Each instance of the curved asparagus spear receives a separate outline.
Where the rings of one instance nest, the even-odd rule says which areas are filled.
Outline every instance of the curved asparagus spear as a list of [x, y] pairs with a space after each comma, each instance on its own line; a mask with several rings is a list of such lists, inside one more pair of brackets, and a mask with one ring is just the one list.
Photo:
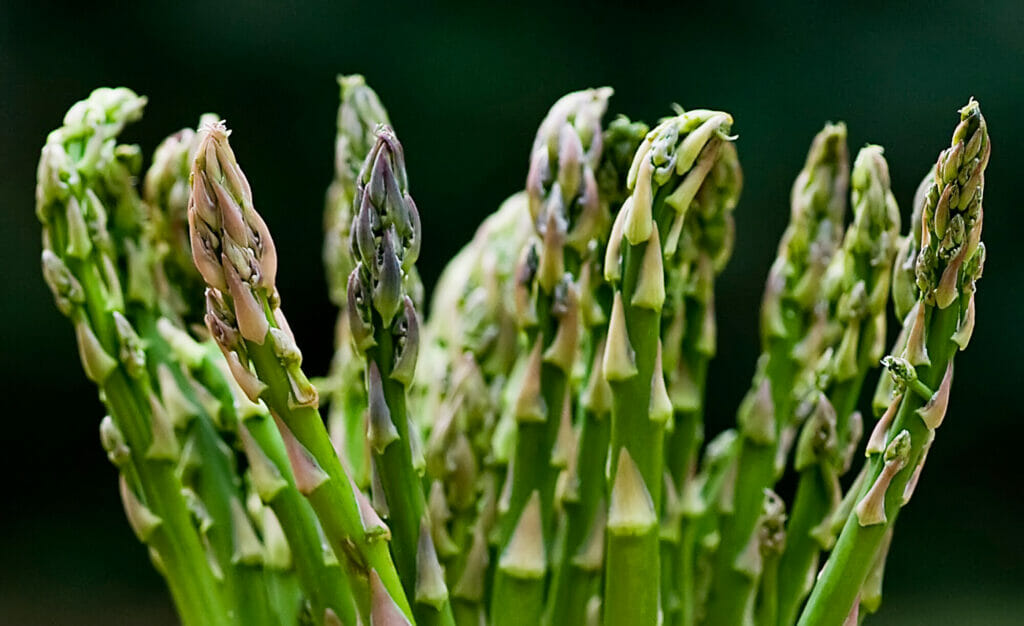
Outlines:
[[[578, 358], [580, 326], [579, 288], [576, 283], [582, 254], [607, 220], [607, 209], [601, 206], [595, 172], [603, 149], [601, 122], [611, 91], [608, 87], [572, 93], [556, 102], [540, 126], [533, 147], [527, 183], [529, 210], [537, 235], [524, 254], [517, 281], [522, 307], [519, 323], [525, 328], [529, 354], [515, 406], [517, 441], [509, 475], [510, 487], [507, 509], [502, 511], [499, 535], [500, 554], [491, 603], [491, 615], [497, 625], [537, 623], [543, 610], [545, 579], [549, 569], [554, 528], [554, 491], [558, 468], [563, 462], [553, 453], [563, 414], [572, 417], [572, 399], [567, 381]], [[514, 601], [519, 607], [515, 612], [500, 608]]]
[[[344, 562], [361, 613], [367, 620], [374, 611], [390, 610], [394, 604], [410, 619], [411, 611], [385, 542], [386, 532], [360, 505], [359, 499], [332, 446], [317, 409], [318, 395], [301, 369], [301, 356], [282, 311], [275, 286], [277, 255], [265, 223], [253, 207], [251, 190], [229, 146], [227, 129], [221, 122], [204, 126], [193, 166], [189, 218], [193, 258], [208, 287], [206, 324], [221, 349], [236, 380], [252, 401], [263, 400], [274, 415], [286, 448], [298, 489], [308, 498], [339, 561]], [[372, 579], [380, 583], [371, 591]], [[371, 602], [375, 590], [379, 602]]]
[[[216, 343], [206, 338], [200, 343], [188, 332], [189, 322], [202, 299], [202, 291], [189, 292], [202, 281], [190, 254], [187, 212], [191, 163], [199, 144], [199, 134], [188, 128], [169, 136], [158, 148], [144, 186], [153, 233], [155, 283], [164, 316], [155, 324], [161, 344], [166, 344], [196, 391], [203, 390], [209, 403], [211, 397], [219, 401], [219, 428], [229, 432], [232, 439], [240, 442], [249, 462], [248, 485], [257, 496], [262, 496], [269, 508], [254, 506], [248, 497], [245, 505], [265, 544], [266, 585], [279, 613], [278, 622], [294, 623], [300, 604], [295, 594], [304, 592], [314, 623], [324, 623], [329, 610], [341, 619], [354, 620], [356, 615], [352, 595], [331, 551], [322, 545], [319, 526], [312, 508], [295, 487], [283, 442], [264, 404], [252, 404], [234, 380]], [[200, 124], [217, 119], [211, 115], [203, 115]], [[175, 304], [185, 304], [181, 317]], [[206, 456], [202, 454], [196, 459], [201, 463]], [[164, 284], [160, 280], [174, 276]]]
[[656, 624], [659, 620], [659, 586], [637, 576], [621, 577], [615, 573], [648, 569], [659, 573], [658, 516], [662, 497], [664, 425], [673, 415], [664, 379], [660, 333], [661, 315], [666, 293], [666, 276], [681, 269], [674, 265], [665, 266], [665, 256], [672, 261], [675, 248], [672, 232], [680, 232], [694, 197], [721, 155], [721, 144], [727, 141], [732, 119], [727, 113], [698, 110], [669, 118], [650, 132], [636, 153], [628, 178], [632, 193], [619, 212], [608, 244], [604, 273], [615, 289], [603, 361], [603, 373], [612, 390], [607, 558], [603, 621], [610, 626], [621, 624]]
[[731, 255], [734, 235], [733, 212], [742, 187], [742, 175], [734, 143], [723, 143], [721, 154], [695, 198], [681, 230], [671, 264], [681, 269], [671, 274], [666, 284], [666, 300], [662, 314], [663, 360], [667, 389], [673, 408], [673, 416], [666, 434], [666, 490], [671, 489], [662, 508], [662, 602], [669, 619], [687, 625], [694, 624], [695, 598], [694, 558], [696, 546], [684, 540], [687, 525], [693, 523], [680, 506], [696, 472], [697, 454], [703, 441], [704, 391], [708, 365], [717, 348], [714, 297], [714, 278], [723, 270]]
[[[128, 519], [140, 540], [149, 546], [155, 563], [165, 576], [183, 623], [191, 625], [231, 624], [224, 588], [218, 583], [182, 492], [184, 488], [175, 471], [182, 449], [146, 366], [152, 364], [126, 314], [126, 299], [137, 302], [153, 296], [146, 288], [149, 271], [138, 242], [142, 208], [130, 185], [139, 161], [137, 148], [116, 144], [124, 125], [139, 118], [146, 100], [126, 89], [99, 89], [70, 109], [61, 128], [50, 134], [40, 158], [36, 196], [38, 216], [43, 225], [43, 273], [61, 311], [73, 321], [85, 373], [99, 388], [111, 417], [100, 427], [106, 449], [121, 472], [121, 491]], [[119, 262], [126, 260], [128, 272], [122, 274]]]
[[953, 134], [951, 146], [939, 154], [933, 183], [925, 194], [915, 269], [917, 302], [902, 353], [884, 360], [897, 383], [897, 395], [891, 399], [891, 409], [879, 421], [868, 442], [869, 467], [865, 487], [813, 589], [799, 622], [800, 626], [839, 624], [850, 614], [902, 506], [911, 498], [936, 429], [941, 425], [948, 405], [955, 353], [967, 346], [973, 329], [975, 281], [981, 276], [985, 253], [982, 237], [984, 173], [991, 149], [985, 120], [976, 101], [972, 100], [960, 111], [960, 121]]
[[818, 386], [806, 404], [811, 415], [805, 420], [797, 446], [794, 467], [800, 476], [787, 532], [787, 540], [779, 571], [778, 624], [791, 624], [795, 621], [800, 605], [813, 583], [819, 551], [831, 547], [831, 516], [840, 501], [839, 477], [846, 471], [859, 438], [859, 415], [854, 415], [864, 378], [885, 352], [886, 314], [892, 265], [899, 233], [899, 209], [890, 190], [888, 167], [879, 146], [867, 146], [859, 151], [852, 173], [852, 195], [853, 220], [847, 229], [841, 250], [834, 257], [824, 280], [824, 290], [829, 304], [828, 321], [836, 329], [827, 331], [829, 348], [816, 376]]
[[791, 218], [768, 277], [762, 308], [762, 353], [752, 387], [739, 409], [740, 443], [732, 514], [723, 518], [708, 609], [709, 624], [739, 624], [757, 585], [758, 572], [741, 571], [739, 558], [755, 539], [754, 529], [762, 507], [764, 490], [774, 484], [777, 476], [776, 458], [784, 455], [793, 432], [793, 387], [803, 370], [813, 365], [818, 353], [817, 334], [809, 332], [816, 320], [822, 280], [831, 258], [840, 244], [849, 177], [845, 125], [829, 124], [815, 137], [803, 169], [795, 181], [791, 196]]

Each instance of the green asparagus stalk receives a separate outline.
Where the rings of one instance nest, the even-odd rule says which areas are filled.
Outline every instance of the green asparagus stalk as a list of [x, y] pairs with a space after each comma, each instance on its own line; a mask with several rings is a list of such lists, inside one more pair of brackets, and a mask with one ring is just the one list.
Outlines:
[[[563, 422], [572, 419], [572, 395], [568, 379], [578, 359], [580, 338], [580, 295], [577, 281], [582, 255], [607, 222], [607, 209], [602, 213], [596, 176], [603, 146], [601, 120], [612, 92], [608, 87], [571, 93], [556, 102], [539, 128], [533, 147], [527, 183], [529, 210], [537, 236], [525, 251], [517, 279], [520, 322], [525, 331], [529, 354], [513, 412], [517, 421], [515, 454], [507, 479], [510, 488], [507, 509], [503, 510], [499, 535], [500, 554], [491, 603], [491, 617], [497, 625], [537, 623], [544, 609], [545, 579], [549, 571], [554, 532], [554, 492], [559, 466], [565, 463], [555, 452], [557, 435]], [[519, 606], [515, 612], [501, 609], [514, 601]]]
[[740, 443], [732, 513], [722, 519], [721, 542], [718, 548], [708, 610], [708, 624], [741, 624], [757, 586], [758, 572], [742, 571], [739, 559], [756, 539], [755, 530], [764, 498], [764, 490], [774, 484], [778, 471], [776, 457], [785, 458], [787, 440], [791, 441], [793, 429], [793, 386], [804, 370], [815, 363], [819, 350], [817, 333], [810, 332], [816, 321], [822, 278], [841, 240], [849, 177], [845, 125], [829, 124], [815, 137], [804, 167], [794, 184], [791, 196], [791, 218], [768, 277], [762, 309], [762, 353], [751, 389], [738, 411]]
[[124, 125], [139, 118], [146, 100], [125, 89], [100, 89], [68, 111], [63, 127], [50, 134], [39, 161], [36, 213], [43, 225], [43, 273], [61, 311], [73, 321], [84, 371], [98, 387], [111, 416], [101, 424], [101, 434], [109, 456], [121, 472], [121, 492], [128, 518], [139, 539], [149, 547], [155, 563], [167, 580], [183, 623], [191, 625], [231, 624], [228, 601], [216, 577], [190, 513], [176, 469], [182, 449], [146, 369], [150, 362], [134, 329], [125, 316], [127, 294], [134, 300], [144, 292], [146, 268], [138, 244], [141, 204], [122, 193], [126, 180], [129, 185], [140, 163], [138, 148], [116, 144]]
[[397, 612], [411, 619], [412, 613], [386, 545], [387, 529], [360, 502], [358, 495], [334, 450], [317, 409], [318, 394], [301, 369], [301, 356], [280, 306], [280, 299], [275, 287], [277, 254], [265, 224], [253, 207], [251, 190], [229, 147], [225, 125], [218, 123], [204, 126], [193, 166], [189, 216], [192, 251], [195, 263], [208, 286], [206, 324], [224, 354], [233, 376], [252, 402], [262, 399], [272, 412], [285, 445], [298, 490], [308, 498], [339, 561], [344, 564], [362, 618], [367, 621], [374, 614]]
[[665, 257], [673, 261], [680, 234], [694, 198], [721, 154], [721, 144], [727, 140], [732, 120], [727, 113], [699, 110], [669, 118], [649, 133], [638, 150], [629, 173], [630, 198], [622, 205], [612, 229], [604, 267], [605, 277], [615, 289], [603, 359], [603, 372], [612, 389], [607, 556], [603, 621], [610, 626], [621, 624], [655, 624], [660, 621], [659, 586], [641, 577], [615, 575], [632, 571], [660, 571], [658, 513], [661, 509], [665, 425], [673, 413], [664, 378], [660, 332], [662, 310], [666, 294], [666, 276], [681, 270], [676, 265], [665, 266]]
[[662, 508], [662, 600], [669, 622], [693, 625], [695, 605], [694, 545], [683, 541], [686, 525], [692, 522], [682, 509], [684, 495], [696, 472], [697, 454], [703, 441], [704, 390], [708, 365], [717, 348], [714, 310], [714, 277], [723, 270], [731, 255], [734, 235], [733, 210], [738, 200], [742, 184], [742, 174], [734, 144], [725, 142], [720, 148], [721, 154], [693, 201], [682, 228], [674, 257], [670, 264], [681, 269], [669, 275], [666, 285], [666, 300], [662, 313], [663, 365], [673, 416], [666, 434], [666, 498]]
[[777, 624], [794, 624], [801, 604], [813, 583], [820, 551], [832, 547], [831, 516], [840, 502], [839, 478], [849, 465], [858, 442], [860, 427], [859, 415], [854, 415], [865, 376], [885, 351], [886, 318], [891, 272], [899, 231], [899, 209], [890, 190], [888, 167], [879, 146], [867, 146], [859, 151], [852, 173], [852, 195], [853, 220], [847, 229], [841, 250], [834, 257], [824, 280], [824, 288], [829, 307], [827, 318], [834, 329], [827, 331], [829, 346], [817, 373], [817, 389], [805, 403], [810, 416], [805, 419], [797, 445], [794, 468], [800, 475], [787, 532], [786, 548], [780, 565]]
[[[894, 279], [894, 301], [905, 301], [907, 293], [896, 297], [895, 285], [916, 291], [916, 310], [908, 317], [909, 327], [901, 354], [894, 354], [883, 360], [897, 384], [890, 408], [877, 423], [866, 447], [869, 458], [865, 485], [810, 596], [798, 623], [802, 626], [841, 623], [852, 612], [902, 506], [908, 502], [916, 486], [926, 455], [948, 405], [955, 353], [968, 345], [975, 319], [975, 282], [981, 275], [985, 253], [981, 240], [984, 175], [991, 149], [986, 124], [977, 101], [971, 100], [960, 112], [960, 122], [954, 131], [951, 146], [939, 155], [933, 181], [924, 196], [920, 235], [914, 235], [918, 250], [914, 264], [915, 283]], [[895, 272], [897, 276], [904, 270], [898, 261]]]
[[327, 192], [324, 220], [324, 245], [323, 254], [330, 298], [339, 309], [335, 337], [335, 351], [328, 376], [320, 391], [329, 401], [328, 426], [332, 437], [356, 484], [362, 489], [367, 490], [370, 484], [370, 454], [365, 435], [367, 399], [363, 381], [365, 377], [363, 360], [353, 346], [348, 325], [347, 300], [348, 277], [357, 264], [350, 246], [350, 229], [358, 207], [353, 205], [359, 174], [367, 155], [376, 142], [375, 130], [379, 124], [389, 124], [388, 117], [376, 94], [360, 75], [338, 76], [340, 92], [335, 149], [335, 176]]
[[406, 389], [414, 378], [420, 338], [419, 318], [412, 300], [405, 287], [406, 276], [418, 258], [421, 236], [419, 212], [409, 193], [402, 147], [389, 127], [379, 127], [375, 146], [371, 149], [359, 177], [354, 203], [359, 208], [352, 227], [352, 249], [358, 262], [349, 277], [348, 292], [349, 325], [355, 347], [365, 355], [368, 404], [367, 436], [373, 453], [375, 481], [379, 481], [392, 531], [392, 553], [407, 595], [415, 598], [414, 612], [418, 623], [453, 624], [447, 589], [432, 538], [420, 472], [413, 457], [418, 451], [412, 441], [418, 427], [411, 423], [407, 410]]
[[[225, 421], [235, 424], [239, 441], [248, 461], [250, 482], [254, 491], [269, 509], [285, 538], [291, 566], [294, 570], [316, 623], [330, 623], [324, 617], [329, 610], [340, 619], [354, 620], [357, 614], [349, 586], [331, 549], [323, 545], [319, 526], [314, 511], [296, 488], [284, 443], [268, 410], [262, 402], [253, 403], [235, 381], [221, 352], [212, 341], [199, 343], [187, 333], [165, 318], [158, 321], [158, 331], [175, 353], [179, 362], [220, 401]], [[268, 560], [274, 553], [270, 544], [271, 538], [263, 532]]]
[[720, 539], [719, 529], [721, 517], [732, 513], [736, 468], [736, 449], [740, 442], [737, 432], [733, 429], [727, 429], [708, 442], [701, 463], [701, 468], [692, 481], [687, 482], [681, 497], [680, 507], [686, 519], [681, 535], [680, 542], [683, 547], [691, 546], [694, 575], [692, 609], [683, 606], [680, 617], [685, 620], [690, 613], [695, 624], [704, 621], [714, 558]]
[[[607, 486], [605, 474], [610, 431], [611, 391], [601, 369], [607, 324], [612, 299], [610, 285], [603, 280], [602, 251], [608, 236], [609, 219], [603, 220], [607, 226], [594, 235], [587, 254], [583, 256], [579, 279], [582, 332], [580, 348], [584, 372], [578, 384], [572, 377], [575, 428], [570, 437], [561, 436], [570, 431], [560, 430], [558, 450], [567, 457], [558, 477], [555, 496], [563, 513], [556, 538], [556, 550], [552, 564], [553, 574], [548, 593], [545, 624], [584, 624], [602, 594]], [[620, 116], [611, 122], [604, 133], [602, 157], [597, 172], [599, 195], [603, 213], [617, 212], [628, 196], [627, 177], [633, 156], [649, 129], [645, 124]]]

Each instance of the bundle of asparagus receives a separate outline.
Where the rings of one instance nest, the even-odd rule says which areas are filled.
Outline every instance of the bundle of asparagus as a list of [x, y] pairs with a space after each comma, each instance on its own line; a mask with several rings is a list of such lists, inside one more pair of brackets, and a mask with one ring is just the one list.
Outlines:
[[[557, 101], [539, 127], [523, 189], [501, 205], [439, 278], [424, 322], [423, 288], [415, 267], [423, 236], [401, 145], [377, 96], [360, 76], [342, 77], [335, 178], [327, 194], [324, 256], [332, 299], [339, 311], [330, 375], [310, 382], [276, 288], [277, 251], [232, 149], [226, 125], [211, 115], [160, 144], [140, 190], [142, 150], [117, 140], [125, 125], [140, 118], [146, 101], [127, 89], [100, 89], [72, 108], [43, 148], [38, 171], [37, 214], [43, 226], [43, 273], [59, 308], [72, 322], [85, 373], [96, 385], [108, 415], [100, 421], [101, 443], [117, 469], [127, 519], [167, 583], [184, 624], [638, 624], [854, 625], [879, 607], [886, 555], [899, 509], [908, 502], [948, 405], [955, 353], [968, 345], [975, 319], [975, 285], [983, 267], [982, 196], [990, 147], [985, 121], [975, 100], [963, 108], [951, 142], [920, 186], [905, 236], [881, 146], [864, 146], [850, 167], [843, 124], [828, 124], [816, 137], [792, 189], [790, 221], [769, 274], [761, 313], [762, 352], [736, 424], [702, 447], [706, 378], [717, 345], [713, 283], [731, 256], [742, 177], [729, 113], [679, 109], [653, 127], [621, 117], [605, 122], [611, 88], [574, 92]], [[871, 404], [878, 418], [862, 448], [861, 387], [876, 366], [886, 369]], [[902, 330], [886, 357], [889, 296]], [[788, 508], [779, 481], [789, 468], [797, 480]], [[855, 480], [843, 480], [861, 451], [867, 455]]]

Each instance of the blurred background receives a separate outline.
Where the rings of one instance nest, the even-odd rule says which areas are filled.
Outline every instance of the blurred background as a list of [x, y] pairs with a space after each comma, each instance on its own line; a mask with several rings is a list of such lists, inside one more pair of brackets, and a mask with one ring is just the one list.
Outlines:
[[320, 259], [322, 197], [331, 176], [338, 73], [362, 73], [379, 93], [405, 146], [413, 194], [422, 212], [425, 240], [420, 266], [428, 286], [482, 218], [523, 185], [532, 133], [552, 102], [566, 91], [606, 84], [617, 89], [609, 111], [655, 122], [674, 101], [687, 108], [720, 108], [732, 112], [747, 183], [737, 212], [738, 242], [735, 256], [717, 287], [721, 349], [711, 371], [709, 435], [727, 426], [750, 379], [758, 350], [757, 315], [762, 285], [788, 217], [788, 192], [811, 138], [827, 119], [848, 123], [851, 154], [867, 142], [885, 145], [895, 191], [907, 221], [913, 189], [950, 137], [959, 109], [973, 94], [981, 103], [995, 144], [986, 186], [988, 265], [978, 293], [978, 328], [968, 351], [959, 357], [951, 407], [914, 500], [901, 514], [889, 563], [883, 609], [871, 624], [1020, 624], [1024, 613], [1024, 553], [1022, 473], [1024, 334], [1020, 328], [1023, 212], [1016, 192], [1024, 157], [1024, 2], [1009, 0], [988, 3], [932, 2], [918, 4], [863, 1], [849, 7], [799, 7], [767, 2], [738, 7], [671, 7], [631, 2], [629, 9], [553, 6], [548, 3], [445, 3], [446, 11], [378, 2], [345, 8], [338, 3], [240, 3], [213, 9], [208, 2], [144, 3], [0, 3], [0, 391], [2, 395], [0, 534], [0, 624], [173, 624], [174, 616], [160, 580], [123, 519], [113, 470], [99, 446], [97, 428], [104, 411], [80, 369], [70, 325], [58, 314], [39, 274], [39, 228], [33, 213], [34, 174], [40, 147], [68, 107], [98, 86], [128, 86], [150, 98], [145, 118], [125, 134], [150, 154], [163, 137], [212, 110], [228, 120], [234, 146], [281, 252], [280, 289], [311, 374], [327, 370], [334, 313], [327, 301]]

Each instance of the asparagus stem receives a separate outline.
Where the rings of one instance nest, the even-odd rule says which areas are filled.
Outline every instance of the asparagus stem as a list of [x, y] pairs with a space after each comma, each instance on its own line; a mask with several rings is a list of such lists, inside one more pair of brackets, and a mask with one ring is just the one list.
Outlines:
[[[672, 499], [680, 501], [696, 471], [697, 454], [703, 441], [704, 392], [708, 366], [716, 351], [716, 336], [713, 277], [722, 271], [731, 255], [734, 233], [732, 211], [737, 203], [742, 185], [742, 176], [735, 147], [731, 142], [720, 147], [721, 154], [708, 175], [708, 181], [701, 186], [683, 223], [672, 264], [680, 269], [670, 275], [662, 318], [662, 333], [665, 345], [663, 363], [669, 395], [673, 408], [673, 419], [666, 440], [666, 468], [671, 486], [679, 490]], [[693, 546], [682, 543], [687, 520], [681, 510], [669, 510], [671, 500], [667, 500], [662, 514], [668, 526], [662, 530], [662, 596], [669, 621], [693, 624]]]
[[[137, 317], [140, 333], [146, 345], [147, 364], [154, 379], [160, 378], [161, 386], [175, 386], [194, 410], [186, 430], [186, 446], [195, 445], [195, 467], [189, 467], [191, 461], [183, 460], [182, 480], [194, 490], [208, 519], [200, 524], [208, 526], [204, 534], [223, 575], [224, 594], [232, 609], [234, 618], [245, 624], [271, 624], [275, 618], [270, 612], [264, 584], [263, 557], [264, 549], [246, 516], [238, 514], [243, 511], [243, 497], [236, 472], [234, 455], [219, 436], [213, 424], [213, 418], [196, 398], [191, 384], [176, 363], [163, 339], [157, 331], [155, 321], [151, 314], [140, 313]], [[157, 368], [163, 368], [170, 375], [159, 378]], [[166, 387], [161, 388], [165, 401], [171, 391]]]
[[[924, 198], [920, 234], [911, 233], [918, 249], [915, 273], [919, 314], [908, 318], [912, 326], [901, 356], [892, 355], [885, 360], [901, 393], [891, 400], [899, 406], [891, 425], [880, 421], [879, 434], [886, 433], [883, 453], [869, 448], [869, 471], [863, 496], [848, 519], [799, 619], [800, 626], [840, 623], [850, 611], [882, 549], [883, 543], [900, 510], [912, 494], [929, 444], [945, 413], [956, 351], [967, 347], [972, 323], [975, 283], [981, 274], [986, 250], [981, 242], [984, 173], [991, 149], [985, 121], [977, 102], [971, 100], [960, 112], [960, 122], [953, 134], [951, 147], [940, 153], [933, 181]], [[935, 391], [933, 396], [921, 398], [921, 385]]]
[[793, 186], [791, 219], [768, 278], [762, 312], [762, 359], [751, 390], [739, 411], [741, 435], [733, 513], [723, 519], [709, 604], [708, 624], [741, 624], [757, 584], [758, 571], [753, 576], [738, 569], [738, 561], [743, 551], [753, 540], [765, 489], [773, 485], [777, 477], [776, 460], [793, 412], [792, 390], [807, 362], [806, 358], [817, 353], [816, 349], [796, 350], [805, 337], [814, 337], [809, 333], [819, 296], [821, 279], [840, 241], [849, 174], [844, 125], [827, 125], [815, 138], [804, 167]]
[[[283, 441], [264, 403], [254, 404], [248, 399], [231, 376], [220, 350], [210, 343], [198, 345], [178, 329], [168, 328], [167, 322], [161, 332], [166, 336], [174, 333], [175, 341], [189, 343], [184, 348], [198, 354], [199, 359], [195, 364], [195, 373], [198, 379], [216, 395], [237, 428], [247, 457], [254, 486], [260, 497], [271, 510], [281, 526], [299, 583], [310, 605], [314, 619], [319, 623], [328, 608], [342, 620], [355, 620], [357, 613], [350, 587], [330, 549], [322, 544], [320, 530], [314, 511], [296, 488]], [[282, 580], [281, 587], [287, 586]]]
[[[269, 232], [253, 206], [251, 192], [227, 142], [227, 130], [221, 123], [204, 126], [193, 169], [189, 218], [193, 257], [208, 286], [206, 324], [224, 353], [236, 379], [252, 400], [262, 399], [274, 414], [286, 446], [298, 489], [308, 498], [337, 557], [345, 564], [361, 614], [368, 620], [373, 612], [390, 612], [394, 605], [410, 619], [412, 613], [378, 526], [364, 523], [356, 493], [335, 452], [317, 410], [318, 396], [301, 369], [301, 356], [285, 320], [275, 286], [277, 258]], [[377, 601], [371, 603], [371, 583], [379, 584]]]

